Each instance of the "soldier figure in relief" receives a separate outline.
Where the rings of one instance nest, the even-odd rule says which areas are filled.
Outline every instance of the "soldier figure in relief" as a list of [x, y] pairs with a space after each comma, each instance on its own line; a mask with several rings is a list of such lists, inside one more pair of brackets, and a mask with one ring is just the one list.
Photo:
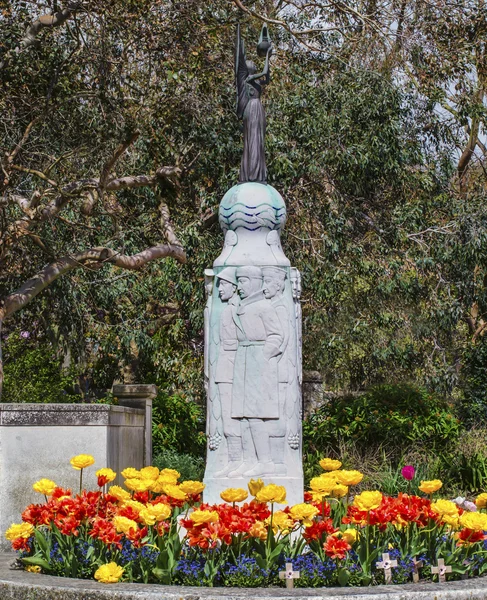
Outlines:
[[279, 403], [279, 419], [272, 424], [271, 451], [276, 467], [276, 474], [286, 474], [285, 458], [286, 454], [285, 441], [286, 429], [286, 402], [292, 402], [292, 398], [288, 398], [289, 394], [288, 383], [294, 379], [294, 370], [290, 354], [294, 348], [292, 337], [291, 319], [287, 302], [283, 295], [287, 275], [285, 270], [278, 267], [271, 266], [262, 268], [263, 276], [263, 293], [266, 299], [270, 300], [278, 316], [283, 333], [283, 338], [280, 355], [278, 361]]
[[284, 337], [282, 328], [276, 310], [269, 301], [265, 299], [262, 289], [262, 268], [254, 266], [237, 267], [236, 275], [238, 284], [238, 292], [241, 298], [240, 305], [233, 310], [234, 320], [237, 330], [238, 344], [235, 363], [232, 398], [232, 418], [240, 422], [243, 446], [243, 462], [239, 467], [229, 473], [229, 477], [274, 474], [275, 469], [271, 454], [269, 429], [267, 421], [279, 419], [279, 401], [278, 362]]
[[242, 463], [242, 443], [240, 423], [231, 418], [232, 396], [232, 390], [234, 375], [234, 367], [237, 350], [237, 330], [233, 316], [233, 311], [238, 304], [236, 272], [236, 267], [226, 267], [221, 272], [216, 274], [219, 298], [226, 304], [221, 313], [219, 327], [219, 350], [215, 370], [215, 383], [218, 389], [218, 397], [222, 422], [224, 438], [226, 442], [227, 456], [227, 463], [221, 471], [215, 473], [215, 477], [223, 477]]

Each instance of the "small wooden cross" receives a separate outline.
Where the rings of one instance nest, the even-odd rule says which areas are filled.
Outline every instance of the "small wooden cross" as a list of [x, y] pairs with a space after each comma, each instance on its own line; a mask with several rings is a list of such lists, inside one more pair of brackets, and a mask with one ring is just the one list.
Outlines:
[[300, 575], [299, 571], [293, 571], [292, 563], [286, 563], [286, 570], [279, 572], [279, 579], [286, 579], [286, 589], [294, 589], [294, 579], [299, 579]]
[[391, 560], [389, 554], [390, 553], [382, 553], [382, 561], [377, 563], [377, 568], [384, 569], [385, 579], [385, 583], [387, 584], [392, 582], [392, 573], [391, 568], [398, 566], [397, 560]]
[[446, 573], [450, 573], [452, 571], [452, 567], [450, 566], [446, 566], [443, 559], [438, 559], [438, 565], [435, 567], [431, 566], [431, 572], [434, 574], [438, 574], [439, 582], [445, 582], [446, 580]]
[[419, 575], [419, 569], [423, 567], [423, 561], [419, 561], [415, 558], [413, 558], [412, 561], [413, 565], [413, 569], [412, 574], [414, 583], [419, 583], [420, 580]]

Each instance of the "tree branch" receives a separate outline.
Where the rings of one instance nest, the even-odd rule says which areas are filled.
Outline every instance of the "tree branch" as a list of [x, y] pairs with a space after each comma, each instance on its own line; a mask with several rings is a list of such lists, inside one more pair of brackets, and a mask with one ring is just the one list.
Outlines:
[[459, 160], [457, 167], [457, 171], [460, 182], [462, 184], [468, 165], [470, 162], [476, 147], [479, 132], [480, 124], [480, 120], [477, 118], [472, 118], [472, 124], [470, 130], [469, 139], [467, 145], [462, 154]]
[[51, 15], [43, 15], [41, 16], [33, 22], [26, 32], [21, 42], [21, 46], [26, 49], [35, 44], [39, 33], [43, 28], [50, 27], [57, 27], [61, 25], [71, 17], [73, 13], [80, 9], [82, 5], [81, 0], [76, 2], [70, 2], [67, 7]]
[[[293, 36], [299, 39], [303, 36], [319, 33], [323, 33], [331, 31], [341, 31], [340, 27], [319, 27], [303, 30], [294, 30], [284, 21], [270, 18], [247, 7], [243, 4], [241, 0], [233, 0], [234, 4], [244, 12], [251, 16], [265, 22], [281, 26]], [[363, 24], [367, 24], [371, 29], [376, 31], [381, 37], [385, 37], [383, 33], [373, 19], [357, 11], [343, 2], [337, 2], [332, 0], [331, 4], [338, 10], [343, 13], [350, 15], [354, 17]], [[316, 51], [320, 49], [315, 48]]]
[[[99, 179], [85, 179], [69, 183], [61, 189], [61, 194], [46, 205], [38, 206], [40, 195], [34, 193], [30, 202], [19, 196], [13, 196], [12, 198], [29, 218], [25, 217], [14, 222], [8, 227], [7, 234], [0, 243], [0, 257], [5, 255], [6, 248], [12, 244], [14, 239], [27, 234], [31, 226], [38, 222], [42, 222], [55, 217], [71, 200], [86, 192], [96, 192], [99, 188]], [[156, 171], [155, 175], [151, 176], [142, 175], [138, 176], [131, 176], [113, 179], [106, 184], [105, 190], [114, 191], [148, 186], [153, 187], [165, 179], [174, 184], [173, 178], [178, 179], [182, 172], [179, 166], [163, 166]], [[90, 212], [91, 204], [95, 202], [96, 198], [87, 197], [80, 210]]]
[[171, 257], [183, 264], [186, 262], [186, 254], [181, 246], [168, 244], [154, 246], [132, 256], [120, 254], [111, 248], [101, 247], [93, 248], [77, 254], [63, 257], [48, 265], [32, 278], [27, 281], [16, 291], [5, 297], [0, 303], [0, 320], [5, 319], [23, 307], [59, 277], [72, 270], [85, 266], [101, 266], [108, 263], [127, 270], [139, 270], [148, 262], [161, 258]]
[[124, 141], [118, 146], [113, 154], [103, 167], [102, 170], [99, 181], [99, 187], [103, 190], [105, 187], [111, 172], [115, 164], [118, 160], [130, 146], [139, 138], [140, 132], [136, 130], [128, 139]]
[[36, 117], [29, 123], [21, 139], [18, 143], [14, 149], [7, 158], [7, 164], [12, 165], [17, 155], [27, 140], [33, 127], [39, 119], [39, 117]]
[[[95, 178], [72, 182], [63, 187], [61, 191], [61, 195], [54, 199], [46, 206], [40, 207], [37, 212], [39, 220], [46, 220], [53, 217], [64, 208], [67, 203], [81, 192], [87, 190], [96, 190], [100, 188], [100, 180]], [[155, 175], [151, 176], [144, 175], [134, 176], [129, 176], [113, 179], [107, 182], [104, 188], [107, 191], [117, 191], [123, 189], [131, 189], [141, 187], [151, 187], [157, 185], [161, 179], [169, 179], [173, 176], [179, 177], [181, 170], [179, 167], [169, 167], [165, 166], [157, 170]]]
[[161, 199], [159, 206], [159, 210], [161, 215], [161, 226], [165, 237], [169, 244], [182, 247], [182, 245], [175, 233], [171, 224], [169, 210], [167, 204]]
[[34, 175], [50, 184], [53, 187], [58, 187], [58, 183], [51, 179], [50, 179], [42, 172], [38, 170], [25, 167], [19, 165], [11, 164], [11, 168], [15, 170], [28, 173]]

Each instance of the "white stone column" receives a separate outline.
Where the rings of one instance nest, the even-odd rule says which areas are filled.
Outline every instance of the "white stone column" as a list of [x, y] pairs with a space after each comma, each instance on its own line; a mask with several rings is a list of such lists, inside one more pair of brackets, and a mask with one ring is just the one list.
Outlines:
[[260, 478], [266, 483], [273, 483], [286, 486], [288, 504], [301, 503], [303, 496], [301, 402], [301, 342], [300, 275], [296, 268], [292, 268], [281, 247], [280, 232], [286, 220], [286, 207], [283, 199], [272, 186], [248, 182], [233, 187], [225, 195], [220, 205], [219, 218], [225, 237], [224, 248], [211, 269], [205, 271], [208, 299], [205, 311], [205, 385], [207, 389], [208, 445], [204, 502], [220, 502], [220, 492], [227, 487], [246, 487], [249, 480]]

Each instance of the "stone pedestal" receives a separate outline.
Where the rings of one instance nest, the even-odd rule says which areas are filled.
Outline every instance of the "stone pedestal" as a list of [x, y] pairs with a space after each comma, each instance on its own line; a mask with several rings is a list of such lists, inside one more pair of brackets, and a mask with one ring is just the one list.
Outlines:
[[134, 408], [143, 409], [145, 416], [145, 422], [144, 459], [143, 457], [144, 466], [150, 466], [152, 463], [152, 406], [153, 400], [157, 394], [157, 386], [153, 384], [115, 384], [112, 388], [112, 393], [117, 400], [119, 405]]
[[302, 390], [303, 396], [303, 417], [306, 418], [311, 415], [324, 404], [325, 400], [323, 385], [323, 379], [320, 373], [316, 371], [303, 371], [303, 378]]
[[208, 401], [207, 422], [208, 445], [204, 500], [209, 503], [220, 502], [220, 492], [227, 487], [245, 487], [251, 478], [286, 486], [288, 504], [302, 502], [303, 492], [301, 417], [301, 342], [300, 275], [296, 268], [292, 268], [281, 247], [280, 232], [286, 220], [285, 202], [273, 186], [247, 182], [233, 187], [225, 195], [220, 205], [219, 218], [225, 236], [224, 249], [211, 268], [205, 271], [207, 302], [205, 313], [205, 380]]
[[[32, 490], [33, 483], [42, 478], [50, 479], [60, 486], [71, 489], [76, 493], [79, 489], [79, 471], [74, 470], [69, 462], [73, 456], [84, 453], [94, 455], [95, 464], [83, 471], [83, 488], [98, 490], [95, 473], [99, 468], [108, 467], [119, 473], [126, 467], [142, 468], [146, 464], [144, 460], [146, 440], [146, 410], [142, 408], [133, 408], [124, 406], [71, 404], [0, 404], [0, 550], [10, 550], [10, 544], [4, 537], [5, 531], [11, 524], [20, 522], [22, 512], [29, 504], [43, 502], [45, 498]], [[121, 485], [124, 479], [119, 476], [114, 483]]]

